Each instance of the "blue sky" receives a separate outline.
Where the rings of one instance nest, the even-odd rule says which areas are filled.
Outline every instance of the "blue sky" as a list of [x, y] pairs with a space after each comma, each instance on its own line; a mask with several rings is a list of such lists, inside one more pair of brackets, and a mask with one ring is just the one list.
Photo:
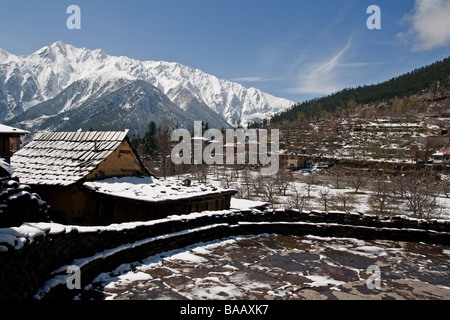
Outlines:
[[[316, 1], [290, 0], [138, 0], [116, 1], [92, 0], [2, 0], [0, 6], [0, 47], [17, 55], [31, 54], [44, 46], [57, 41], [62, 41], [79, 47], [100, 48], [110, 55], [122, 55], [141, 60], [153, 60], [176, 61], [212, 74], [220, 78], [236, 81], [247, 87], [256, 87], [266, 92], [298, 102], [332, 93], [347, 87], [378, 83], [450, 56], [450, 0], [320, 0]], [[65, 24], [70, 15], [65, 12], [70, 5], [78, 5], [81, 10], [81, 30], [69, 30]], [[371, 4], [381, 8], [381, 30], [369, 30], [365, 24], [370, 15], [366, 11]]]

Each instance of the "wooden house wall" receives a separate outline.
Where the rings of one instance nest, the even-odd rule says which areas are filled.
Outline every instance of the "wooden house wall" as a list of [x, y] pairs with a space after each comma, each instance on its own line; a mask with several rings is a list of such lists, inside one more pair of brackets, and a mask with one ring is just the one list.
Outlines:
[[129, 143], [128, 139], [125, 139], [116, 149], [113, 153], [108, 156], [97, 168], [86, 177], [86, 181], [100, 180], [114, 177], [135, 176], [139, 176], [143, 175], [148, 176], [148, 174]]
[[230, 207], [232, 193], [210, 195], [191, 199], [184, 199], [176, 201], [170, 201], [151, 203], [152, 202], [136, 201], [110, 196], [104, 196], [75, 185], [70, 187], [50, 186], [33, 186], [33, 191], [38, 192], [45, 201], [51, 205], [51, 218], [54, 222], [71, 225], [93, 226], [138, 221], [146, 221], [164, 218], [173, 215], [180, 215], [210, 210], [215, 211], [229, 209]]
[[89, 223], [86, 214], [88, 195], [87, 193], [83, 192], [75, 185], [67, 187], [37, 185], [39, 186], [32, 186], [34, 192], [37, 192], [43, 200], [47, 202], [51, 207], [51, 217], [52, 221], [65, 224], [86, 225]]
[[12, 136], [5, 134], [0, 134], [0, 157], [3, 158], [9, 163], [12, 155], [12, 153], [10, 149], [10, 137]]
[[[101, 196], [96, 201], [98, 207], [96, 212], [91, 211], [91, 217], [98, 216], [91, 221], [98, 220], [100, 225], [107, 225], [113, 223], [120, 223], [138, 221], [147, 221], [165, 218], [172, 215], [181, 215], [209, 210], [213, 211], [229, 209], [231, 200], [231, 194], [217, 194], [195, 199], [188, 199], [176, 201], [170, 201], [158, 203], [141, 202], [119, 198]], [[94, 195], [96, 198], [100, 195]]]

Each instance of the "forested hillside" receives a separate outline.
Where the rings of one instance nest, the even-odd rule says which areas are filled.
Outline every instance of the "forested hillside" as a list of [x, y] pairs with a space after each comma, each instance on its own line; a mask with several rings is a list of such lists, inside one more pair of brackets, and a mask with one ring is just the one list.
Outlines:
[[[413, 70], [413, 71], [380, 84], [346, 89], [326, 97], [319, 98], [296, 104], [287, 111], [274, 115], [270, 121], [273, 124], [280, 123], [284, 121], [296, 121], [302, 118], [314, 118], [328, 112], [333, 112], [337, 110], [350, 110], [354, 108], [358, 105], [379, 103], [388, 101], [395, 98], [401, 98], [414, 95], [422, 95], [426, 93], [430, 94], [432, 99], [437, 99], [442, 97], [446, 92], [450, 90], [450, 57], [440, 61], [436, 62], [432, 65]], [[258, 123], [251, 126], [258, 126]]]

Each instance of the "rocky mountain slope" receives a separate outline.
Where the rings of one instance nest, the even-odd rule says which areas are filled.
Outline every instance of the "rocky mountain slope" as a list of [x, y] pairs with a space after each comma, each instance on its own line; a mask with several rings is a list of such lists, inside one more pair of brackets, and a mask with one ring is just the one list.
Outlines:
[[92, 127], [96, 130], [107, 129], [114, 130], [121, 129], [129, 123], [132, 132], [142, 133], [142, 122], [147, 124], [152, 120], [159, 123], [166, 115], [173, 124], [182, 126], [194, 120], [201, 120], [209, 123], [210, 127], [222, 128], [239, 123], [244, 124], [268, 117], [293, 105], [292, 101], [275, 97], [254, 88], [248, 89], [239, 84], [217, 78], [202, 71], [175, 63], [159, 61], [140, 61], [125, 57], [108, 56], [104, 51], [79, 48], [60, 42], [56, 42], [26, 56], [16, 56], [0, 48], [0, 89], [7, 98], [9, 107], [0, 95], [0, 121], [15, 125], [19, 122], [31, 131], [42, 130], [62, 130], [72, 128], [88, 129]]

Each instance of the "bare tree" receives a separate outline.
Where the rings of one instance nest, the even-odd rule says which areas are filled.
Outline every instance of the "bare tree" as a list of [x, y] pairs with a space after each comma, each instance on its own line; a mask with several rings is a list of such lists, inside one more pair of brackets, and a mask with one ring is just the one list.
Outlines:
[[334, 179], [335, 183], [335, 187], [336, 189], [340, 189], [341, 186], [340, 183], [342, 179], [342, 171], [340, 167], [336, 165], [335, 165], [333, 169], [332, 168], [332, 172]]
[[307, 196], [310, 197], [311, 197], [311, 191], [316, 182], [316, 180], [314, 174], [310, 174], [306, 176], [302, 176], [300, 179], [302, 182], [306, 184]]
[[407, 178], [405, 176], [401, 175], [392, 180], [392, 187], [394, 194], [395, 194], [402, 199], [405, 199], [405, 195], [406, 187], [407, 183], [409, 183]]
[[377, 179], [374, 184], [374, 189], [368, 200], [368, 204], [375, 213], [380, 216], [394, 213], [398, 209], [396, 204], [395, 199], [394, 193], [392, 189], [392, 185], [387, 181], [383, 179]]
[[242, 183], [241, 183], [243, 191], [243, 199], [249, 199], [251, 196], [251, 190], [254, 189], [254, 180], [248, 166], [245, 166], [244, 170], [242, 172]]
[[405, 188], [406, 209], [410, 211], [414, 215], [423, 218], [429, 218], [438, 212], [439, 206], [437, 200], [437, 194], [433, 192], [429, 181], [412, 176], [408, 178], [408, 183], [406, 183]]
[[432, 137], [429, 137], [425, 139], [425, 143], [423, 147], [424, 148], [423, 153], [424, 156], [423, 161], [426, 162], [428, 161], [429, 157], [431, 157], [431, 155], [441, 147], [441, 145], [440, 141], [436, 138]]
[[330, 191], [327, 189], [320, 189], [319, 193], [320, 197], [321, 200], [324, 207], [324, 211], [328, 211], [330, 205], [331, 199]]
[[310, 209], [309, 198], [306, 194], [302, 192], [300, 188], [295, 184], [291, 187], [291, 189], [293, 194], [292, 195], [287, 202], [287, 207], [290, 209], [296, 209], [302, 212], [303, 211], [308, 210]]
[[345, 211], [349, 211], [351, 208], [351, 203], [352, 205], [355, 201], [355, 196], [352, 194], [344, 192], [340, 192], [334, 197], [335, 203], [336, 201], [335, 207], [339, 210]]
[[198, 167], [197, 174], [197, 180], [201, 183], [205, 184], [207, 183], [208, 169], [208, 165], [204, 164], [200, 164], [202, 165], [195, 165]]
[[263, 200], [268, 202], [272, 204], [272, 208], [274, 207], [275, 203], [278, 198], [277, 187], [275, 182], [275, 178], [272, 176], [258, 176], [257, 180], [258, 188], [263, 198]]
[[215, 180], [219, 181], [220, 177], [220, 173], [219, 169], [217, 165], [213, 165], [212, 167], [211, 165], [211, 171], [213, 176]]
[[363, 174], [355, 174], [357, 175], [352, 175], [349, 180], [349, 184], [354, 188], [354, 192], [356, 195], [361, 188], [365, 186], [367, 179]]
[[226, 188], [231, 188], [233, 179], [232, 178], [232, 173], [226, 166], [222, 166], [221, 170], [221, 184], [220, 182], [221, 187]]
[[233, 178], [236, 182], [239, 179], [241, 170], [241, 165], [236, 164], [232, 166], [233, 170]]
[[283, 194], [283, 196], [286, 196], [286, 192], [289, 186], [293, 180], [293, 176], [291, 171], [287, 169], [284, 168], [279, 170], [276, 176], [276, 181], [275, 181], [278, 188], [279, 192]]

